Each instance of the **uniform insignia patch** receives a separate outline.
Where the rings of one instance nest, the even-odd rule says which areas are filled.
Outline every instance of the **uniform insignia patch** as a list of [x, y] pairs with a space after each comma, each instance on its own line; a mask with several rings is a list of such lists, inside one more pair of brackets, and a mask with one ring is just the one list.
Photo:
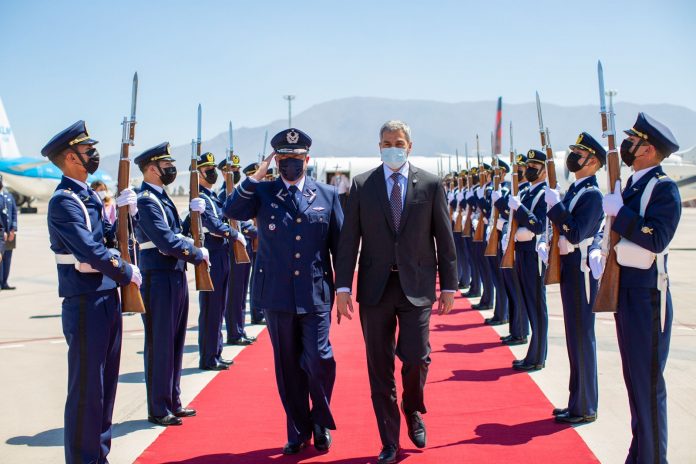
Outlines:
[[570, 231], [570, 228], [567, 226], [569, 225], [563, 224], [562, 228], [564, 232], [566, 232]]
[[650, 234], [651, 236], [653, 232], [653, 228], [652, 228], [645, 226], [643, 228], [642, 226], [641, 232], [645, 234]]
[[273, 208], [278, 208], [278, 205], [276, 203], [272, 203], [269, 205]]
[[293, 130], [289, 132], [288, 131], [286, 138], [287, 142], [290, 144], [296, 144], [299, 140], [299, 134]]
[[535, 222], [532, 218], [531, 220], [530, 218], [529, 223], [533, 225], [534, 223], [535, 225]]
[[118, 260], [116, 256], [112, 256], [110, 259], [110, 261], [113, 267], [117, 268], [119, 267], [119, 263]]
[[272, 223], [268, 225], [268, 227], [270, 231], [274, 231], [276, 227], [276, 225]]
[[150, 192], [149, 190], [145, 190], [142, 194], [142, 196], [148, 197], [150, 196]]
[[187, 256], [191, 253], [190, 252], [189, 249], [185, 249], [183, 252], [184, 255]]

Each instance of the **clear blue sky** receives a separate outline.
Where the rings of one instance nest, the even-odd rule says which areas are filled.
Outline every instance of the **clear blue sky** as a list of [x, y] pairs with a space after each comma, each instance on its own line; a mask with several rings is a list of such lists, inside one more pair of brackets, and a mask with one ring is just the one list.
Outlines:
[[0, 4], [0, 92], [22, 153], [35, 156], [50, 136], [79, 118], [86, 119], [104, 154], [116, 153], [120, 137], [119, 121], [129, 110], [130, 79], [136, 69], [141, 79], [136, 152], [167, 139], [174, 144], [185, 143], [195, 135], [195, 109], [200, 101], [204, 108], [204, 139], [224, 131], [230, 118], [236, 127], [261, 125], [287, 116], [283, 94], [296, 94], [294, 113], [330, 99], [354, 96], [372, 96], [452, 102], [495, 99], [500, 94], [508, 104], [532, 101], [537, 88], [545, 102], [561, 104], [597, 104], [596, 59], [603, 59], [608, 88], [618, 88], [620, 100], [641, 103], [672, 103], [696, 109], [696, 4], [693, 0], [631, 1], [586, 0], [579, 2], [555, 1], [332, 1], [167, 1], [3, 0]]

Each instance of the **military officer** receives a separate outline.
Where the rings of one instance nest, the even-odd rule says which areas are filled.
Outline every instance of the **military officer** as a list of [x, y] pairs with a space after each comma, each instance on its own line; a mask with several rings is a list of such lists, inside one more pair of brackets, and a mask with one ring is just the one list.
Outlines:
[[667, 404], [664, 371], [670, 342], [673, 311], [666, 265], [669, 242], [673, 239], [681, 216], [681, 199], [676, 183], [666, 176], [661, 166], [663, 160], [679, 149], [676, 139], [667, 127], [647, 114], [640, 112], [632, 128], [625, 131], [628, 137], [621, 143], [620, 152], [623, 162], [634, 170], [621, 194], [617, 191], [605, 197], [603, 206], [605, 214], [615, 217], [611, 228], [622, 237], [616, 249], [620, 272], [618, 309], [615, 315], [617, 334], [631, 414], [632, 439], [626, 463], [667, 463]]
[[[574, 424], [592, 422], [596, 419], [598, 400], [596, 346], [594, 327], [595, 317], [592, 311], [597, 287], [597, 280], [589, 268], [588, 249], [599, 234], [603, 218], [602, 197], [595, 174], [606, 163], [606, 151], [590, 134], [582, 132], [568, 154], [566, 160], [566, 168], [574, 174], [576, 181], [571, 185], [562, 201], [558, 189], [545, 188], [545, 199], [548, 211], [547, 215], [559, 232], [560, 266], [561, 270], [560, 285], [570, 369], [570, 394], [567, 408], [558, 408], [553, 411], [556, 421]], [[549, 251], [543, 242], [539, 249], [542, 258], [547, 258]]]
[[185, 271], [186, 263], [197, 264], [210, 259], [207, 248], [196, 248], [182, 233], [182, 225], [177, 209], [163, 188], [175, 180], [177, 172], [168, 141], [143, 151], [134, 161], [143, 174], [143, 182], [138, 195], [138, 218], [135, 234], [140, 246], [140, 266], [143, 272], [143, 283], [141, 291], [146, 309], [143, 319], [145, 328], [144, 360], [149, 421], [161, 426], [182, 425], [182, 417], [195, 416], [195, 410], [182, 407], [180, 399], [180, 377], [189, 306], [188, 284]]
[[513, 368], [522, 371], [532, 371], [544, 368], [547, 354], [548, 315], [544, 279], [546, 267], [536, 252], [537, 237], [545, 232], [547, 206], [544, 199], [546, 180], [546, 153], [533, 149], [522, 159], [526, 160], [524, 172], [526, 185], [520, 188], [518, 195], [509, 197], [508, 205], [518, 224], [518, 229], [514, 237], [510, 238], [515, 240], [515, 272], [519, 280], [522, 299], [531, 328], [531, 337], [526, 355], [523, 359], [513, 361]]
[[5, 243], [4, 249], [1, 249], [2, 256], [0, 256], [0, 290], [15, 290], [16, 287], [9, 285], [8, 280], [17, 231], [17, 207], [13, 195], [5, 189], [4, 190], [2, 175], [0, 175], [0, 222], [4, 230], [4, 235], [3, 240]]
[[221, 330], [229, 290], [230, 258], [234, 259], [230, 249], [234, 241], [239, 241], [246, 247], [245, 237], [223, 220], [222, 203], [213, 191], [218, 176], [214, 155], [208, 152], [201, 155], [197, 163], [199, 173], [199, 198], [193, 202], [192, 210], [200, 212], [203, 229], [205, 246], [209, 250], [211, 267], [210, 272], [214, 290], [209, 292], [199, 292], [199, 346], [200, 356], [199, 367], [204, 370], [226, 370], [233, 362], [221, 358], [223, 342]]
[[475, 254], [476, 252], [473, 240], [473, 230], [474, 232], [473, 221], [476, 207], [475, 206], [476, 191], [478, 188], [478, 167], [472, 166], [470, 170], [472, 185], [469, 185], [464, 195], [462, 206], [462, 211], [466, 214], [471, 210], [472, 225], [471, 230], [468, 235], [463, 234], [465, 231], [463, 227], [462, 235], [464, 240], [464, 247], [470, 268], [471, 272], [471, 278], [469, 288], [467, 292], [462, 293], [462, 296], [469, 298], [476, 298], [481, 296], [481, 272], [478, 261]]
[[[479, 303], [472, 305], [472, 308], [480, 310], [492, 309], [495, 296], [495, 292], [490, 264], [484, 255], [486, 245], [486, 241], [477, 241], [472, 237], [473, 256], [478, 265], [482, 283], [482, 294]], [[491, 177], [490, 179], [491, 166], [486, 163], [482, 163], [478, 168], [479, 175], [483, 170], [485, 181], [483, 185], [478, 185], [471, 199], [471, 203], [472, 207], [476, 208], [477, 213], [476, 224], [472, 228], [472, 236], [477, 226], [479, 221], [483, 221], [485, 230], [488, 221], [487, 216], [489, 212], [486, 198], [490, 198], [491, 186]]]
[[[102, 201], [86, 184], [87, 176], [95, 172], [99, 164], [99, 153], [94, 146], [98, 142], [89, 136], [84, 121], [79, 121], [54, 136], [40, 152], [63, 172], [62, 178], [49, 202], [47, 217], [50, 246], [55, 255], [59, 281], [58, 294], [63, 298], [62, 309], [63, 330], [68, 346], [68, 390], [64, 419], [64, 450], [66, 463], [105, 463], [111, 446], [113, 410], [118, 378], [122, 332], [121, 306], [117, 287], [132, 282], [139, 286], [142, 280], [139, 268], [123, 261], [117, 251], [106, 247], [115, 240], [115, 228], [104, 218]], [[117, 199], [119, 206], [128, 205], [131, 215], [137, 214], [136, 197], [132, 190], [126, 188]]]
[[471, 279], [469, 266], [464, 247], [464, 239], [460, 230], [456, 232], [456, 223], [463, 225], [463, 219], [458, 216], [463, 213], [465, 208], [459, 206], [463, 203], [464, 195], [464, 189], [459, 187], [458, 177], [466, 177], [466, 169], [459, 173], [455, 172], [451, 174], [455, 180], [453, 187], [450, 205], [453, 211], [452, 227], [457, 259], [458, 285], [459, 289], [464, 289], [468, 287]]
[[[313, 433], [315, 449], [328, 450], [331, 444], [330, 429], [335, 429], [335, 422], [329, 407], [335, 378], [335, 363], [329, 338], [330, 312], [334, 298], [332, 259], [336, 252], [343, 216], [336, 188], [317, 182], [306, 174], [311, 138], [299, 129], [291, 128], [276, 134], [271, 141], [274, 152], [261, 163], [256, 173], [246, 178], [225, 202], [225, 216], [240, 220], [256, 217], [258, 225], [259, 246], [255, 264], [252, 304], [264, 311], [274, 351], [276, 377], [280, 396], [286, 413], [288, 442], [283, 449], [283, 454], [296, 454], [306, 447]], [[269, 163], [275, 156], [281, 178], [268, 182], [259, 182], [266, 176]]]

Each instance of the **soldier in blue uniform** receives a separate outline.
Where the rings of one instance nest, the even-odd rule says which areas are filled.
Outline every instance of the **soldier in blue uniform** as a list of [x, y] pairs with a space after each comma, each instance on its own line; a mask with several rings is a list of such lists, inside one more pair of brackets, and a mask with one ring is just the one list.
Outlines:
[[453, 172], [451, 175], [453, 180], [452, 184], [453, 188], [447, 195], [448, 202], [453, 214], [451, 224], [455, 243], [455, 247], [457, 258], [457, 269], [458, 285], [459, 289], [463, 289], [469, 286], [470, 276], [470, 272], [468, 268], [468, 264], [464, 252], [464, 240], [460, 231], [455, 231], [457, 223], [463, 224], [463, 220], [459, 218], [459, 205], [463, 198], [463, 189], [460, 190], [458, 186], [458, 177], [462, 173]]
[[548, 341], [548, 315], [544, 279], [546, 267], [536, 250], [538, 236], [545, 233], [547, 207], [544, 197], [546, 182], [546, 154], [538, 150], [530, 150], [525, 158], [526, 162], [524, 173], [527, 186], [520, 185], [520, 193], [509, 198], [508, 205], [518, 222], [518, 231], [512, 239], [516, 240], [515, 257], [515, 271], [519, 279], [521, 294], [531, 328], [531, 337], [526, 355], [523, 359], [513, 361], [513, 368], [522, 371], [532, 371], [542, 369], [545, 365]]
[[[489, 261], [484, 255], [486, 244], [484, 233], [484, 241], [477, 241], [472, 238], [473, 255], [478, 265], [482, 283], [482, 294], [479, 303], [472, 305], [472, 309], [481, 310], [492, 309], [495, 298], [495, 290], [492, 273]], [[476, 223], [472, 225], [472, 237], [474, 234], [479, 221], [484, 221], [484, 231], [487, 226], [489, 211], [488, 200], [492, 191], [490, 174], [491, 170], [491, 166], [486, 163], [482, 163], [478, 170], [479, 174], [483, 171], [485, 175], [486, 181], [483, 185], [477, 186], [471, 199], [473, 205], [476, 209], [477, 213]]]
[[[264, 311], [273, 347], [278, 390], [286, 413], [288, 442], [283, 449], [283, 454], [296, 454], [306, 447], [313, 433], [315, 449], [328, 450], [331, 443], [330, 429], [336, 429], [330, 403], [335, 377], [335, 363], [329, 338], [330, 312], [334, 298], [332, 259], [336, 252], [343, 216], [336, 188], [320, 183], [305, 175], [308, 161], [307, 153], [311, 144], [310, 136], [292, 127], [279, 133], [271, 141], [274, 152], [261, 163], [257, 172], [243, 181], [226, 201], [224, 211], [226, 216], [240, 220], [257, 217], [259, 241], [251, 303]], [[269, 163], [275, 155], [281, 177], [269, 182], [260, 182], [266, 174]]]
[[231, 248], [234, 241], [239, 241], [246, 247], [246, 241], [244, 235], [231, 228], [222, 215], [222, 203], [212, 189], [218, 178], [214, 155], [208, 152], [201, 155], [197, 164], [199, 172], [199, 198], [192, 202], [192, 210], [200, 212], [203, 229], [205, 246], [209, 250], [211, 267], [210, 272], [214, 290], [209, 292], [199, 292], [199, 348], [200, 356], [199, 367], [204, 370], [226, 370], [234, 362], [225, 360], [221, 357], [223, 344], [221, 329], [229, 292], [230, 262], [232, 257]]
[[[567, 408], [558, 408], [553, 411], [556, 421], [575, 424], [592, 422], [596, 419], [598, 402], [596, 347], [594, 328], [595, 316], [592, 311], [597, 289], [597, 279], [591, 272], [588, 259], [589, 248], [600, 233], [603, 218], [602, 197], [595, 174], [606, 163], [606, 150], [590, 135], [582, 131], [566, 158], [566, 168], [575, 175], [576, 181], [571, 185], [562, 201], [558, 190], [545, 187], [545, 199], [548, 209], [547, 216], [559, 230], [560, 266], [561, 270], [560, 283], [567, 347], [570, 365], [569, 399]], [[543, 258], [549, 252], [543, 244], [538, 249]]]
[[[462, 296], [469, 298], [481, 297], [481, 270], [476, 255], [475, 245], [473, 242], [474, 227], [472, 225], [470, 235], [466, 236], [462, 233], [464, 241], [464, 246], [470, 267], [471, 273], [470, 285], [467, 292], [462, 293]], [[476, 208], [475, 204], [476, 192], [478, 188], [478, 167], [472, 166], [470, 170], [472, 185], [469, 185], [464, 195], [462, 206], [462, 211], [468, 215], [468, 210], [472, 210], [472, 224]]]
[[9, 285], [8, 280], [12, 258], [13, 251], [15, 246], [16, 234], [18, 229], [17, 224], [17, 206], [12, 194], [3, 188], [3, 182], [2, 175], [0, 175], [0, 220], [6, 236], [3, 237], [5, 244], [4, 248], [0, 250], [2, 254], [0, 261], [0, 290], [15, 290], [16, 287]]
[[[518, 345], [527, 343], [527, 338], [529, 334], [529, 324], [526, 307], [521, 291], [521, 284], [517, 274], [513, 268], [504, 269], [500, 267], [503, 255], [508, 245], [508, 232], [511, 211], [509, 207], [509, 201], [511, 194], [509, 183], [501, 184], [501, 189], [492, 193], [492, 200], [500, 215], [498, 219], [501, 239], [498, 249], [498, 265], [503, 282], [503, 288], [507, 296], [509, 320], [509, 335], [500, 338], [504, 345]], [[512, 175], [519, 176], [518, 157], [514, 166], [514, 171]], [[524, 183], [518, 191], [518, 195], [523, 194], [525, 189]], [[500, 161], [500, 165], [508, 171], [506, 162]]]
[[142, 152], [134, 161], [143, 173], [143, 182], [138, 195], [138, 219], [135, 231], [140, 248], [139, 264], [143, 274], [141, 292], [146, 309], [143, 319], [145, 328], [145, 340], [144, 359], [149, 421], [161, 426], [182, 425], [181, 418], [195, 415], [195, 410], [184, 408], [180, 400], [180, 378], [189, 306], [189, 297], [185, 263], [197, 264], [210, 259], [207, 248], [197, 248], [184, 236], [181, 222], [177, 209], [163, 188], [175, 180], [177, 173], [168, 141]]
[[[457, 244], [457, 240], [459, 240], [460, 254], [458, 257], [458, 266], [461, 266], [461, 276], [459, 279], [459, 287], [464, 293], [464, 290], [471, 286], [472, 277], [471, 256], [464, 236], [463, 235], [463, 228], [466, 218], [466, 203], [465, 196], [467, 189], [464, 187], [456, 193], [456, 205], [462, 217], [461, 216], [462, 231], [455, 234], [455, 244]], [[463, 180], [463, 185], [465, 185], [468, 172], [465, 168], [458, 173]]]
[[611, 229], [622, 237], [616, 249], [620, 270], [618, 310], [615, 316], [618, 341], [631, 412], [632, 439], [626, 463], [667, 463], [667, 405], [665, 380], [663, 374], [669, 350], [673, 312], [666, 265], [668, 246], [675, 234], [681, 215], [681, 200], [676, 183], [666, 176], [660, 163], [680, 148], [669, 128], [641, 111], [632, 129], [625, 131], [628, 136], [621, 144], [620, 152], [623, 162], [634, 170], [621, 195], [618, 191], [605, 196], [603, 207], [607, 216], [615, 216]]
[[[111, 444], [113, 410], [118, 378], [122, 332], [121, 304], [117, 287], [132, 282], [139, 286], [142, 280], [138, 267], [122, 261], [117, 250], [107, 248], [115, 239], [115, 228], [104, 218], [102, 201], [86, 183], [88, 175], [96, 171], [99, 164], [99, 154], [94, 145], [98, 142], [89, 136], [84, 121], [78, 121], [52, 138], [40, 152], [64, 173], [48, 205], [47, 221], [51, 249], [55, 254], [59, 281], [58, 294], [63, 297], [62, 310], [63, 331], [68, 345], [68, 389], [64, 420], [64, 448], [66, 463], [106, 463]], [[121, 206], [128, 205], [131, 215], [137, 214], [136, 197], [132, 190], [125, 189], [116, 201]]]

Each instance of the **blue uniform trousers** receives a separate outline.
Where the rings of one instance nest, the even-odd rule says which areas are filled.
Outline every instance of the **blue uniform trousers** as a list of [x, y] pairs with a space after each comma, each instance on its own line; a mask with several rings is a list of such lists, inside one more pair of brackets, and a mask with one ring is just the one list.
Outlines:
[[619, 310], [615, 315], [618, 341], [622, 362], [624, 378], [628, 393], [631, 416], [632, 441], [626, 463], [666, 463], [667, 441], [667, 395], [663, 374], [668, 354], [671, 334], [673, 311], [670, 292], [667, 291], [666, 314], [663, 331], [660, 320], [660, 293], [657, 289], [647, 288], [619, 288]]
[[542, 262], [541, 276], [538, 271], [538, 254], [531, 246], [531, 250], [521, 250], [519, 243], [516, 249], [515, 268], [520, 284], [521, 294], [531, 327], [531, 335], [525, 360], [525, 364], [534, 365], [541, 365], [545, 363], [548, 346], [548, 316], [544, 278], [546, 270], [545, 266]]
[[464, 237], [462, 237], [461, 233], [455, 232], [453, 233], [457, 260], [458, 282], [460, 288], [464, 288], [470, 286], [471, 277], [471, 273], [468, 259], [464, 243]]
[[9, 286], [8, 281], [10, 270], [12, 260], [13, 250], [5, 250], [2, 255], [3, 257], [2, 262], [0, 262], [0, 287], [4, 288]]
[[198, 335], [199, 353], [200, 357], [199, 364], [200, 369], [214, 367], [217, 363], [221, 354], [222, 344], [222, 337], [221, 332], [222, 322], [228, 296], [229, 264], [229, 254], [227, 248], [209, 249], [210, 257], [210, 273], [214, 288], [213, 292], [199, 292], [199, 303], [200, 309], [198, 321], [199, 330]]
[[[253, 289], [254, 282], [253, 279], [254, 274], [253, 269], [255, 265], [256, 259], [256, 253], [251, 252], [250, 250], [249, 254], [251, 258], [251, 263], [249, 271], [246, 276], [246, 282], [245, 287], [249, 292], [249, 289]], [[250, 310], [251, 318], [252, 322], [257, 323], [262, 322], [265, 316], [263, 310], [259, 308], [250, 301]], [[251, 250], [251, 247], [248, 248]]]
[[68, 345], [68, 390], [64, 420], [64, 449], [66, 463], [106, 463], [111, 444], [111, 423], [119, 371], [122, 330], [122, 320], [118, 290], [111, 290], [64, 298], [62, 305], [62, 320], [63, 332]]
[[248, 291], [248, 285], [250, 276], [251, 264], [238, 264], [234, 262], [234, 256], [230, 252], [231, 273], [225, 315], [225, 322], [227, 333], [227, 341], [230, 342], [245, 336], [245, 310]]
[[569, 387], [570, 393], [568, 405], [569, 413], [576, 416], [591, 416], [597, 414], [598, 399], [596, 345], [594, 328], [595, 318], [592, 308], [596, 295], [597, 281], [590, 275], [590, 298], [588, 303], [585, 293], [585, 276], [580, 270], [581, 251], [577, 249], [573, 252], [561, 257], [561, 268], [560, 287], [563, 310], [567, 349], [570, 363], [570, 376]]
[[172, 413], [181, 407], [180, 396], [180, 380], [189, 306], [188, 286], [185, 272], [177, 271], [151, 271], [143, 273], [143, 283], [140, 289], [146, 309], [143, 319], [145, 328], [145, 340], [144, 357], [148, 410], [150, 416], [161, 417]]
[[471, 277], [469, 291], [472, 295], [481, 294], [481, 276], [478, 263], [474, 255], [474, 245], [471, 237], [463, 237], [463, 242], [467, 263], [470, 269]]
[[484, 255], [486, 244], [486, 242], [476, 242], [472, 241], [476, 261], [477, 261], [481, 277], [482, 287], [482, 293], [480, 303], [482, 305], [488, 306], [493, 304], [494, 296], [494, 289], [491, 270], [488, 260]]
[[[509, 324], [510, 334], [515, 338], [523, 338], [529, 336], [529, 321], [523, 297], [522, 298], [521, 287], [518, 275], [514, 268], [501, 269], [501, 271], [508, 302]], [[500, 247], [499, 255], [498, 259], [500, 264], [502, 260], [502, 247]]]
[[313, 423], [332, 429], [336, 428], [330, 408], [330, 402], [335, 379], [336, 366], [329, 338], [331, 312], [299, 314], [277, 311], [265, 311], [269, 334], [273, 346], [277, 387], [286, 413], [288, 441], [298, 443], [311, 438]]
[[[502, 272], [500, 265], [500, 238], [498, 241], [498, 254], [495, 256], [486, 256], [485, 258], [488, 263], [489, 269], [491, 273], [492, 280], [495, 291], [495, 302], [493, 318], [500, 321], [507, 321], [509, 316], [508, 311], [508, 299]], [[485, 242], [484, 244], [484, 253], [485, 251]]]

